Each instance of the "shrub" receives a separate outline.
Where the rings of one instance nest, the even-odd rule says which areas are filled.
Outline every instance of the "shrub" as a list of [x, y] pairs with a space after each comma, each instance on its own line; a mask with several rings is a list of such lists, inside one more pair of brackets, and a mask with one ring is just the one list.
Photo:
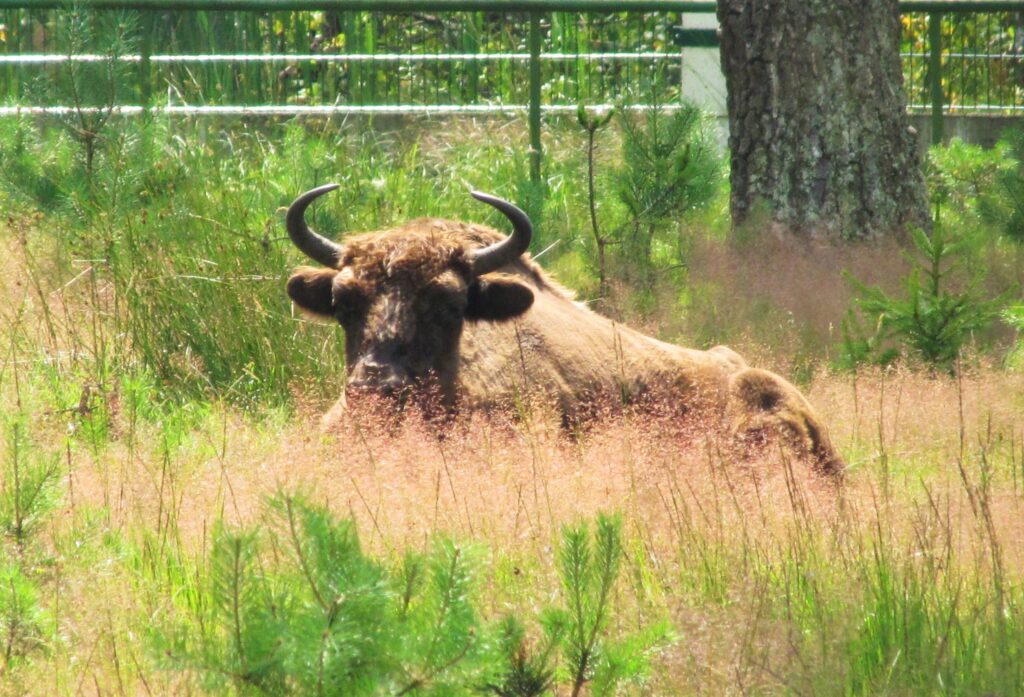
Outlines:
[[19, 563], [0, 558], [0, 662], [5, 673], [28, 657], [32, 652], [45, 646], [44, 628], [48, 621], [48, 614], [39, 602], [39, 590], [34, 582], [25, 575]]
[[229, 688], [237, 694], [444, 695], [484, 693], [521, 697], [545, 694], [558, 680], [570, 683], [574, 695], [591, 682], [593, 694], [612, 695], [620, 683], [643, 675], [650, 648], [664, 639], [664, 629], [627, 637], [616, 636], [609, 623], [621, 556], [619, 518], [599, 517], [593, 543], [586, 525], [565, 529], [559, 556], [565, 606], [540, 611], [544, 637], [539, 650], [529, 650], [524, 622], [509, 617], [492, 624], [482, 618], [474, 601], [475, 556], [472, 548], [439, 539], [426, 554], [408, 552], [393, 566], [364, 554], [352, 521], [335, 519], [327, 510], [295, 496], [279, 495], [270, 502], [268, 526], [232, 531], [218, 526], [207, 561], [196, 574], [180, 574], [173, 597], [186, 599], [164, 625], [155, 629], [153, 639], [165, 666], [189, 672], [208, 689], [219, 693]]
[[369, 695], [385, 687], [390, 694], [406, 694], [422, 688], [424, 693], [444, 693], [447, 686], [473, 670], [486, 646], [475, 633], [477, 622], [469, 597], [469, 562], [461, 548], [441, 542], [427, 558], [408, 556], [396, 573], [362, 553], [352, 521], [334, 519], [326, 510], [285, 495], [272, 500], [274, 536], [257, 528], [232, 533], [222, 527], [215, 532], [207, 572], [188, 609], [191, 617], [157, 636], [169, 665], [196, 672], [210, 690], [232, 688], [238, 693]]
[[626, 263], [639, 265], [641, 273], [650, 269], [656, 234], [687, 211], [698, 209], [708, 204], [715, 195], [722, 172], [722, 163], [702, 111], [694, 104], [684, 104], [674, 111], [667, 111], [655, 101], [652, 107], [640, 114], [623, 110], [619, 119], [623, 137], [622, 166], [613, 175], [618, 198], [628, 209], [630, 220], [618, 233]]
[[45, 554], [40, 554], [40, 546], [30, 544], [60, 501], [59, 456], [40, 453], [28, 434], [28, 421], [19, 408], [2, 417], [6, 442], [0, 450], [4, 455], [0, 476], [0, 548], [0, 674], [8, 675], [16, 668], [29, 660], [34, 652], [46, 646], [51, 624], [50, 614], [40, 600], [39, 573]]
[[993, 189], [1000, 172], [1007, 164], [1005, 148], [999, 147], [988, 149], [953, 138], [948, 144], [932, 146], [929, 150], [925, 164], [925, 172], [932, 205], [943, 208], [966, 209], [978, 206], [981, 199]]
[[938, 211], [948, 211], [952, 216], [951, 222], [969, 227], [976, 225], [994, 230], [1018, 242], [1024, 242], [1024, 131], [1010, 129], [993, 148], [985, 148], [954, 139], [948, 145], [932, 147], [929, 151], [925, 168], [933, 207]]
[[992, 299], [979, 298], [972, 283], [963, 290], [949, 290], [951, 276], [959, 270], [961, 245], [960, 240], [947, 234], [937, 223], [931, 237], [916, 229], [912, 234], [918, 257], [913, 259], [915, 266], [903, 282], [904, 294], [902, 298], [892, 297], [879, 288], [866, 286], [851, 275], [846, 276], [861, 296], [855, 302], [876, 328], [873, 333], [865, 332], [862, 324], [852, 312], [848, 314], [843, 326], [843, 341], [840, 347], [840, 364], [850, 368], [864, 362], [889, 363], [899, 353], [907, 353], [932, 366], [952, 372], [964, 344], [974, 335], [987, 329], [995, 318], [1004, 300], [1003, 296]]
[[42, 455], [35, 450], [27, 436], [27, 426], [21, 414], [5, 417], [4, 422], [7, 439], [5, 461], [0, 475], [0, 527], [18, 546], [23, 546], [50, 512], [55, 509], [60, 500], [59, 483], [59, 457], [55, 455]]
[[126, 12], [106, 13], [95, 12], [84, 6], [73, 6], [67, 16], [67, 21], [57, 24], [62, 30], [59, 40], [66, 55], [99, 54], [103, 59], [95, 62], [65, 61], [57, 64], [37, 86], [44, 99], [54, 105], [71, 107], [71, 112], [54, 117], [68, 135], [81, 146], [85, 174], [90, 178], [93, 174], [96, 157], [107, 136], [108, 126], [117, 104], [125, 102], [124, 94], [132, 89], [130, 85], [133, 66], [120, 58], [135, 52], [135, 14]]
[[1005, 206], [1006, 210], [1003, 226], [1004, 232], [1017, 242], [1024, 243], [1024, 130], [1017, 130], [1004, 133], [1004, 138], [1012, 164], [1001, 169], [996, 177], [1005, 197]]
[[1011, 327], [1015, 330], [1017, 334], [1014, 345], [1008, 357], [1007, 363], [1011, 366], [1017, 366], [1024, 357], [1024, 339], [1021, 338], [1021, 334], [1024, 333], [1024, 303], [1020, 303], [1005, 309], [1001, 314], [1002, 319]]

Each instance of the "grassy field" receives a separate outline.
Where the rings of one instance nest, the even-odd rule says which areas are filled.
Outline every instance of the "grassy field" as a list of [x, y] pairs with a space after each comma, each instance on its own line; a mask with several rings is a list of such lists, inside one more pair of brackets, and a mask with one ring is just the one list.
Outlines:
[[[317, 207], [313, 223], [324, 231], [379, 228], [419, 214], [500, 222], [464, 194], [467, 183], [535, 206], [542, 263], [589, 300], [597, 290], [589, 238], [583, 137], [577, 128], [549, 129], [549, 189], [543, 204], [525, 177], [525, 153], [512, 145], [516, 124], [443, 122], [392, 132], [327, 122], [315, 128], [125, 124], [112, 131], [92, 176], [83, 175], [76, 145], [56, 130], [6, 120], [0, 145], [7, 167], [0, 224], [0, 391], [3, 437], [0, 441], [0, 691], [4, 694], [576, 694], [1012, 695], [1024, 691], [1024, 552], [1024, 373], [1005, 367], [1006, 329], [978, 338], [956, 377], [909, 364], [839, 373], [830, 368], [839, 320], [852, 295], [837, 269], [894, 289], [907, 265], [891, 248], [871, 247], [803, 254], [774, 241], [729, 242], [722, 193], [655, 237], [656, 281], [636, 290], [621, 269], [600, 308], [667, 338], [700, 347], [727, 340], [755, 361], [798, 379], [851, 467], [839, 486], [771, 448], [738, 460], [696, 424], [668, 423], [627, 413], [600, 421], [570, 439], [543, 405], [530, 405], [515, 419], [468, 417], [442, 439], [415, 418], [393, 427], [354, 414], [332, 433], [320, 433], [316, 420], [342, 388], [343, 362], [338, 328], [308, 322], [291, 311], [282, 283], [299, 256], [283, 238], [277, 209], [309, 185], [338, 179], [343, 190]], [[1007, 288], [1020, 277], [1018, 248], [978, 232], [969, 259], [992, 269], [986, 284]], [[612, 228], [626, 218], [611, 180], [600, 180], [603, 221]], [[608, 171], [615, 167], [618, 136], [610, 135], [597, 155]], [[582, 644], [592, 648], [585, 676], [575, 673]], [[544, 676], [534, 691], [509, 675]], [[977, 227], [969, 211], [952, 212], [959, 226]], [[357, 684], [354, 673], [381, 679]]]

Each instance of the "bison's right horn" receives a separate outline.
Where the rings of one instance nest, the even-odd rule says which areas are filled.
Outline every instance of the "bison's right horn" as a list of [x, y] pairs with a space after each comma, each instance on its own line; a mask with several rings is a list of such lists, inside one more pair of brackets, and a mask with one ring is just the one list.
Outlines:
[[493, 271], [518, 258], [528, 249], [533, 233], [532, 225], [526, 213], [508, 201], [474, 190], [471, 195], [475, 198], [492, 206], [508, 217], [513, 226], [513, 233], [505, 239], [482, 249], [475, 250], [471, 258], [473, 272], [477, 275], [482, 275]]
[[336, 268], [341, 257], [341, 246], [313, 231], [307, 224], [304, 217], [307, 208], [313, 200], [330, 191], [339, 188], [339, 184], [328, 184], [313, 189], [299, 196], [289, 207], [286, 214], [286, 227], [289, 235], [294, 244], [304, 253], [312, 259], [326, 266]]

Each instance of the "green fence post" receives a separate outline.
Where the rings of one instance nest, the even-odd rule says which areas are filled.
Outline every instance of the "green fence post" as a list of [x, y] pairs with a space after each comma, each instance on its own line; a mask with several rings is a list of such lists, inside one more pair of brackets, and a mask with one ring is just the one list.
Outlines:
[[[358, 61], [351, 61], [347, 62], [348, 74], [349, 104], [364, 104], [362, 82], [362, 64]], [[354, 11], [346, 11], [344, 17], [345, 53], [354, 55], [357, 51], [357, 21], [360, 15]]]
[[153, 35], [156, 30], [155, 13], [151, 11], [144, 14], [144, 18], [141, 24], [142, 28], [142, 34], [140, 44], [139, 75], [138, 73], [140, 103], [146, 109], [150, 108], [152, 99], [152, 83], [151, 60], [153, 41]]
[[529, 22], [529, 101], [530, 159], [530, 169], [531, 181], [536, 184], [541, 181], [541, 165], [542, 155], [541, 132], [541, 67], [540, 58], [541, 50], [540, 11], [531, 11]]
[[941, 144], [943, 140], [943, 116], [944, 96], [942, 86], [942, 43], [941, 28], [943, 13], [936, 11], [929, 14], [929, 73], [931, 93], [931, 128], [933, 144]]
[[[363, 48], [362, 52], [367, 54], [374, 55], [376, 51], [377, 42], [376, 37], [376, 23], [373, 16], [369, 16], [364, 24]], [[377, 80], [379, 72], [378, 63], [370, 62], [370, 69], [366, 71], [370, 100], [371, 104], [377, 105]]]
[[[480, 23], [481, 13], [473, 12], [467, 14], [463, 28], [463, 49], [466, 53], [475, 55], [479, 53]], [[479, 79], [480, 71], [479, 62], [475, 59], [471, 59], [465, 62], [467, 73], [467, 92], [462, 99], [471, 104], [477, 104], [479, 100]]]

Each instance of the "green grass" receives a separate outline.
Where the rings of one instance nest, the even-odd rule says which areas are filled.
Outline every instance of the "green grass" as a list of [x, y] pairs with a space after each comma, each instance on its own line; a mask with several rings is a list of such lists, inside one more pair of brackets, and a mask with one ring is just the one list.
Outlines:
[[[826, 417], [851, 470], [839, 490], [774, 451], [731, 461], [713, 441], [680, 438], [673, 425], [628, 416], [603, 422], [569, 440], [544, 412], [511, 424], [476, 419], [439, 441], [414, 421], [390, 430], [356, 422], [321, 436], [314, 419], [342, 388], [340, 331], [293, 316], [282, 283], [301, 258], [284, 237], [278, 209], [307, 187], [333, 180], [344, 185], [313, 210], [313, 225], [326, 233], [380, 228], [423, 214], [504, 223], [465, 194], [470, 185], [536, 206], [542, 263], [589, 300], [597, 285], [588, 225], [583, 134], [567, 122], [549, 130], [546, 198], [531, 197], [525, 152], [499, 123], [435, 122], [392, 133], [328, 121], [316, 125], [125, 122], [109, 131], [91, 180], [82, 174], [81, 152], [60, 132], [9, 119], [0, 123], [1, 178], [0, 283], [0, 694], [225, 694], [293, 693], [478, 694], [599, 694], [1016, 694], [1024, 682], [1022, 602], [1024, 511], [1024, 383], [1019, 372], [995, 367], [1006, 336], [954, 378], [905, 368], [836, 375], [824, 367], [830, 343], [812, 328], [817, 314], [790, 309], [779, 292], [816, 262], [791, 261], [769, 244], [726, 242], [721, 202], [660, 230], [653, 251], [660, 282], [636, 294], [620, 283], [601, 308], [672, 337], [773, 347], [759, 358], [784, 368], [805, 361], [808, 396]], [[618, 143], [613, 133], [598, 149], [600, 214], [609, 228], [629, 219], [613, 192]], [[970, 231], [970, 263], [992, 258], [994, 275], [1012, 267], [1018, 250], [979, 221]], [[762, 297], [755, 306], [734, 280], [739, 272]], [[853, 250], [849, 260], [874, 265], [872, 250]], [[956, 215], [978, 221], [965, 199]], [[821, 279], [819, 305], [833, 292]]]
[[[552, 147], [543, 199], [529, 182], [526, 152], [505, 139], [488, 139], [486, 127], [447, 121], [413, 132], [377, 133], [360, 125], [329, 121], [305, 126], [298, 122], [239, 128], [215, 122], [126, 121], [107, 128], [92, 175], [87, 175], [78, 146], [59, 128], [40, 133], [30, 120], [7, 120], [0, 124], [0, 151], [11, 166], [2, 183], [10, 206], [26, 215], [38, 210], [51, 225], [34, 230], [25, 248], [36, 274], [48, 276], [66, 293], [108, 305], [104, 309], [115, 319], [75, 341], [89, 341], [101, 377], [129, 363], [150, 373], [173, 398], [216, 395], [243, 404], [286, 403], [299, 383], [323, 394], [338, 391], [338, 381], [321, 381], [321, 375], [341, 374], [342, 358], [334, 331], [290, 316], [290, 303], [280, 290], [291, 268], [304, 261], [284, 234], [280, 209], [305, 189], [334, 180], [342, 189], [315, 207], [312, 224], [329, 235], [387, 227], [413, 217], [430, 216], [479, 220], [501, 227], [501, 217], [467, 195], [475, 187], [521, 202], [538, 225], [534, 249], [568, 273], [565, 281], [586, 289], [595, 285], [587, 232], [580, 224], [587, 193], [573, 182], [579, 179], [582, 153]], [[627, 216], [607, 180], [601, 203], [609, 226], [623, 228]], [[665, 228], [653, 263], [665, 266], [679, 262], [675, 231]], [[68, 247], [59, 267], [44, 266], [53, 245]], [[558, 135], [578, 143], [582, 136], [565, 123]], [[462, 128], [458, 139], [440, 139], [436, 134]], [[616, 146], [610, 141], [603, 149], [608, 157]]]

